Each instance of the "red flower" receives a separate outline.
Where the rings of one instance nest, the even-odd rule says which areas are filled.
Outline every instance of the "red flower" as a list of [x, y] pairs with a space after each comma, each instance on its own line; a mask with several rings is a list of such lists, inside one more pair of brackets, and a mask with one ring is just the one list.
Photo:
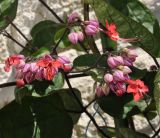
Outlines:
[[23, 60], [24, 62], [24, 56], [22, 55], [13, 55], [8, 58], [7, 59], [5, 62], [5, 66], [4, 69], [7, 73], [8, 72], [10, 71], [10, 67], [13, 65], [17, 65], [21, 63]]
[[108, 38], [112, 39], [114, 41], [129, 42], [134, 42], [139, 41], [139, 38], [130, 38], [124, 39], [126, 38], [121, 38], [120, 39], [119, 34], [116, 29], [117, 29], [116, 25], [112, 23], [110, 25], [106, 19], [106, 30], [108, 30], [104, 32], [110, 37]]
[[145, 85], [143, 81], [139, 80], [129, 80], [127, 81], [129, 85], [128, 84], [127, 91], [129, 93], [133, 93], [134, 98], [134, 102], [135, 100], [136, 102], [143, 98], [143, 94], [147, 93], [149, 90], [147, 86]]
[[43, 67], [43, 77], [47, 80], [52, 80], [55, 75], [56, 75], [56, 74], [58, 70], [56, 65], [55, 67], [54, 60], [49, 59], [51, 60], [47, 59], [42, 59], [38, 61], [37, 64], [39, 67]]
[[119, 35], [117, 31], [115, 30], [117, 29], [115, 24], [111, 23], [113, 24], [109, 24], [107, 20], [106, 22], [106, 29], [107, 29], [106, 33], [110, 38], [111, 39], [115, 41], [117, 41], [119, 39]]

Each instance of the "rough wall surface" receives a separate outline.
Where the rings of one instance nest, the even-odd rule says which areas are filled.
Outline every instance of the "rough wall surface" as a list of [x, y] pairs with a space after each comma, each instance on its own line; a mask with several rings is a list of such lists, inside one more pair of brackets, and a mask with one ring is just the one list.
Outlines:
[[[38, 22], [42, 20], [43, 20], [49, 19], [57, 21], [56, 20], [49, 11], [38, 2], [38, 0], [19, 0], [19, 4], [18, 9], [17, 16], [14, 22], [23, 32], [29, 39], [29, 33], [32, 26]], [[9, 40], [2, 36], [0, 36], [0, 83], [13, 80], [12, 79], [11, 74], [8, 74], [4, 73], [3, 68], [3, 64], [2, 64], [5, 58], [10, 54], [14, 53], [18, 53], [21, 49], [15, 44]], [[52, 8], [62, 17], [65, 14], [74, 10], [75, 9], [79, 12], [83, 11], [82, 10], [81, 0], [46, 0], [46, 1], [50, 6]], [[86, 105], [91, 100], [94, 93], [92, 86], [93, 82], [93, 80], [89, 77], [85, 77], [87, 78], [74, 79], [73, 78], [72, 83], [74, 87], [78, 87], [82, 92], [83, 101]], [[74, 138], [78, 137], [79, 138], [84, 137], [85, 127], [86, 127], [89, 120], [89, 119], [85, 114], [81, 114], [83, 115], [79, 121], [78, 125], [75, 126], [75, 130], [73, 134]], [[0, 90], [0, 108], [1, 108], [9, 102], [14, 99], [13, 93], [13, 87], [9, 87], [11, 88], [5, 88]], [[158, 18], [160, 22], [160, 1], [158, 0], [140, 0], [142, 1], [151, 9]], [[144, 131], [148, 133], [150, 133], [148, 130], [148, 125], [146, 121], [142, 118], [139, 117], [139, 121], [134, 122], [139, 130], [145, 127]], [[27, 42], [21, 37], [20, 37], [18, 33], [11, 26], [9, 27], [8, 28], [8, 32], [12, 34], [20, 43], [24, 44]], [[146, 56], [142, 51], [138, 51], [140, 54], [138, 61], [146, 61], [143, 65], [143, 67], [153, 63], [152, 59], [149, 58], [149, 62], [145, 60]], [[93, 125], [91, 123], [91, 126], [88, 131], [87, 135], [91, 138], [97, 138], [98, 136]], [[79, 53], [74, 50], [70, 50], [67, 52], [61, 54], [66, 54], [73, 60]], [[105, 119], [107, 123], [111, 126], [113, 126], [113, 122], [110, 116], [105, 115]], [[104, 122], [97, 115], [96, 118], [99, 123], [101, 124]], [[155, 126], [157, 123], [157, 119], [156, 119], [152, 121]], [[94, 109], [90, 107], [89, 111], [93, 113], [94, 113]]]

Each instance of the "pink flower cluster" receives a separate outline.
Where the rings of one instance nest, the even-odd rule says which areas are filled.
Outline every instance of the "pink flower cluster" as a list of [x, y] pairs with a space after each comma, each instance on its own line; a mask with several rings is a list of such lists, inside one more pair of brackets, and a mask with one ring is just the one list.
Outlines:
[[70, 64], [70, 63], [69, 59], [63, 56], [57, 58], [53, 58], [49, 55], [46, 55], [35, 61], [31, 62], [26, 62], [26, 60], [24, 56], [22, 55], [12, 55], [14, 56], [10, 56], [5, 62], [5, 66], [4, 68], [6, 72], [10, 71], [11, 66], [14, 66], [15, 68], [15, 76], [17, 84], [18, 87], [22, 87], [26, 83], [30, 83], [35, 80], [44, 80], [42, 79], [48, 80], [52, 80], [54, 76], [58, 73], [59, 69], [63, 69], [66, 72], [70, 71], [72, 68]]
[[[83, 29], [82, 31], [75, 32], [71, 32], [68, 36], [69, 41], [73, 44], [74, 44], [74, 45], [78, 43], [79, 40], [80, 42], [84, 40], [85, 36], [85, 35], [90, 36], [92, 36], [96, 34], [99, 30], [99, 22], [95, 20], [90, 20], [88, 21], [81, 21], [81, 25]], [[78, 21], [79, 19], [80, 21], [80, 18], [78, 14], [79, 13], [74, 12], [70, 14], [68, 18], [68, 24], [72, 24]]]
[[[129, 66], [133, 66], [133, 62], [134, 62], [137, 56], [137, 55], [133, 49], [129, 49], [125, 48], [121, 54], [121, 55], [114, 56], [116, 55], [110, 55], [107, 60], [107, 63], [110, 69], [110, 73], [105, 74], [104, 76], [104, 80], [106, 84], [110, 89], [113, 92], [118, 96], [119, 96], [123, 95], [126, 91], [126, 82], [130, 79], [129, 74], [132, 72]], [[97, 93], [104, 93], [105, 94], [107, 92], [101, 91], [97, 91]], [[99, 95], [101, 94], [97, 94]]]

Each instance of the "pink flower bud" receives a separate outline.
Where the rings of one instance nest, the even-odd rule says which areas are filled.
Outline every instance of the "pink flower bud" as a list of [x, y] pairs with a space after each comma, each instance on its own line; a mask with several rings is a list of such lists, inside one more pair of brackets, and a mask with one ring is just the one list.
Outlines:
[[99, 22], [95, 20], [90, 20], [88, 21], [84, 21], [84, 24], [87, 25], [91, 25], [96, 27], [99, 28]]
[[36, 63], [31, 63], [30, 66], [30, 71], [33, 72], [33, 73], [37, 71], [39, 67], [38, 67]]
[[17, 79], [22, 79], [23, 77], [23, 70], [21, 69], [17, 69], [15, 73], [15, 76], [13, 76]]
[[124, 63], [123, 58], [120, 56], [110, 56], [107, 60], [107, 62], [110, 68], [114, 68], [120, 65], [123, 65]]
[[84, 39], [84, 34], [82, 32], [78, 32], [78, 40], [82, 42]]
[[43, 75], [43, 70], [44, 69], [40, 68], [36, 71], [35, 78], [37, 80], [42, 80], [44, 78]]
[[103, 86], [97, 86], [96, 90], [96, 94], [99, 98], [100, 97], [105, 95], [103, 90], [102, 87]]
[[74, 44], [74, 45], [78, 43], [78, 33], [73, 32], [69, 34], [68, 37], [69, 41], [73, 44]]
[[16, 82], [16, 86], [19, 88], [24, 86], [25, 84], [24, 80], [22, 79], [17, 79]]
[[99, 30], [100, 29], [93, 25], [88, 25], [85, 27], [85, 31], [86, 35], [91, 36], [95, 35]]
[[76, 20], [77, 18], [78, 20], [79, 16], [77, 12], [72, 12], [69, 16], [67, 22], [70, 24], [75, 22]]
[[119, 70], [116, 70], [113, 74], [114, 81], [125, 81], [127, 79], [123, 72]]
[[106, 75], [105, 73], [104, 80], [106, 83], [109, 83], [113, 81], [113, 75], [112, 75], [108, 73]]
[[63, 64], [70, 64], [70, 62], [69, 58], [68, 58], [65, 56], [59, 56], [57, 60], [61, 62]]
[[118, 69], [120, 69], [124, 74], [128, 74], [132, 72], [132, 70], [127, 66], [119, 66]]
[[24, 78], [27, 83], [31, 83], [34, 79], [34, 77], [32, 72], [26, 72], [28, 73], [24, 74]]
[[66, 72], [68, 72], [72, 70], [72, 66], [68, 64], [64, 65], [63, 71], [64, 70]]
[[28, 72], [30, 69], [30, 64], [28, 63], [26, 64], [25, 65], [23, 69], [23, 73]]
[[124, 66], [133, 66], [133, 63], [135, 61], [125, 56], [123, 56]]

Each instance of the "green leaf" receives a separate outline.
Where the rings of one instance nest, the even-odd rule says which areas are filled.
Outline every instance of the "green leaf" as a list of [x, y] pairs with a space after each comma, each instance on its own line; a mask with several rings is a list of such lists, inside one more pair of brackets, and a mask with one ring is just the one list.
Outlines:
[[102, 110], [108, 114], [114, 117], [124, 119], [127, 117], [128, 117], [141, 113], [145, 110], [147, 106], [145, 102], [145, 101], [142, 100], [138, 102], [133, 101], [133, 98], [131, 94], [126, 94], [120, 97], [121, 96], [117, 96], [114, 94], [110, 94], [104, 97], [99, 98], [98, 101], [97, 101]]
[[120, 1], [113, 0], [109, 0], [109, 2], [112, 6], [118, 10], [126, 16], [130, 17], [131, 18], [137, 22], [142, 24], [144, 26], [151, 32], [153, 33], [153, 27], [155, 20], [155, 18], [153, 14], [144, 4], [137, 0], [118, 0]]
[[14, 101], [13, 101], [2, 109], [0, 111], [0, 134], [1, 138], [32, 138], [34, 123], [33, 117], [29, 107], [25, 106], [22, 107], [22, 106], [18, 104]]
[[102, 110], [108, 114], [114, 117], [121, 118], [123, 118], [124, 114], [123, 116], [124, 112], [124, 108], [125, 104], [126, 104], [132, 100], [132, 96], [130, 95], [124, 95], [120, 97], [115, 95], [116, 94], [109, 94], [109, 95], [99, 98], [98, 101], [97, 101]]
[[114, 41], [110, 39], [109, 40], [109, 36], [108, 38], [107, 35], [103, 33], [100, 33], [102, 46], [105, 51], [112, 51], [117, 49], [117, 43]]
[[[105, 127], [100, 127], [103, 131], [104, 133], [105, 131], [105, 135], [106, 134], [112, 138], [115, 138], [116, 134], [115, 128], [109, 127], [103, 126]], [[100, 138], [104, 138], [104, 137], [100, 132], [99, 135], [102, 137]]]
[[54, 138], [71, 138], [72, 133], [73, 125], [72, 119], [70, 117], [64, 110], [64, 106], [60, 96], [59, 97], [58, 93], [54, 93], [54, 94], [44, 97], [39, 98], [31, 97], [32, 98], [27, 100], [30, 101], [31, 105], [30, 105], [33, 110], [33, 111], [35, 114], [38, 126], [40, 130], [40, 134], [42, 138], [50, 138], [54, 136]]
[[127, 4], [127, 9], [128, 7], [129, 15], [127, 15], [137, 22], [142, 24], [144, 26], [152, 33], [153, 33], [153, 27], [155, 20], [155, 18], [150, 10], [143, 4], [140, 1], [136, 0], [129, 0]]
[[[77, 102], [75, 98], [69, 89], [62, 89], [56, 92], [60, 95], [60, 96], [64, 104], [65, 109], [76, 111], [81, 111], [81, 107], [80, 106]], [[75, 125], [77, 123], [80, 117], [81, 113], [69, 113], [69, 114], [71, 117]], [[82, 104], [81, 94], [79, 90], [77, 89], [73, 89], [78, 98], [81, 102]]]
[[148, 96], [149, 94], [152, 98], [153, 96], [154, 92], [153, 94], [154, 88], [154, 79], [155, 81], [156, 72], [154, 71], [152, 72], [147, 72], [143, 78], [142, 77], [142, 81], [144, 81], [145, 85], [148, 86], [149, 90]]
[[124, 15], [109, 4], [103, 0], [84, 0], [91, 5], [95, 12], [100, 22], [105, 26], [105, 21], [107, 20], [110, 22], [114, 22], [117, 26], [119, 34], [120, 32], [120, 37], [125, 38], [132, 38], [137, 36], [137, 37], [141, 38], [141, 42], [138, 42], [134, 44], [134, 45], [142, 47], [144, 50], [155, 56], [160, 56], [160, 49], [158, 40], [154, 37], [152, 33], [140, 23], [139, 23], [128, 17], [124, 16]]
[[155, 78], [154, 85], [154, 99], [156, 103], [156, 107], [159, 115], [160, 117], [160, 72], [159, 70]]
[[[63, 74], [59, 72], [56, 76], [55, 75], [52, 81], [44, 80], [40, 81], [36, 81], [38, 80], [32, 82], [33, 87], [34, 91], [34, 93], [38, 94], [38, 96], [45, 96], [51, 93], [52, 93], [53, 90], [57, 90], [62, 88], [64, 85], [64, 79]], [[34, 94], [33, 95], [34, 97]]]
[[128, 128], [119, 128], [121, 134], [123, 138], [148, 138], [150, 137], [142, 133], [136, 132]]
[[132, 73], [130, 75], [131, 78], [134, 79], [140, 79], [144, 77], [147, 72], [147, 70], [145, 69], [142, 70], [135, 67], [131, 67]]
[[159, 41], [160, 37], [160, 28], [159, 21], [157, 20], [155, 20], [154, 26], [153, 29], [154, 35]]
[[[17, 10], [18, 0], [1, 0], [0, 3], [0, 29], [5, 29], [10, 23], [11, 22], [13, 21], [16, 15]], [[9, 18], [9, 21], [5, 19], [6, 17]]]
[[[86, 54], [84, 55], [78, 56], [73, 62], [73, 64], [74, 68], [79, 69], [84, 69], [89, 67], [93, 67], [93, 65], [97, 62], [97, 58], [98, 59], [102, 56], [98, 54]], [[97, 64], [97, 65], [102, 66], [106, 66], [107, 65], [106, 62], [106, 58], [104, 57], [102, 58], [101, 59]]]
[[54, 38], [55, 34], [59, 29], [63, 27], [63, 25], [55, 23], [55, 22], [49, 20], [45, 20], [43, 21], [42, 21], [37, 24], [33, 27], [31, 31], [31, 35], [33, 39], [32, 43], [34, 47], [35, 46], [39, 48], [42, 47], [49, 47], [55, 44]]
[[22, 99], [26, 96], [31, 96], [32, 94], [33, 86], [28, 84], [26, 85], [25, 86], [20, 88], [16, 87], [14, 91], [15, 96], [15, 100], [19, 103], [21, 103]]

